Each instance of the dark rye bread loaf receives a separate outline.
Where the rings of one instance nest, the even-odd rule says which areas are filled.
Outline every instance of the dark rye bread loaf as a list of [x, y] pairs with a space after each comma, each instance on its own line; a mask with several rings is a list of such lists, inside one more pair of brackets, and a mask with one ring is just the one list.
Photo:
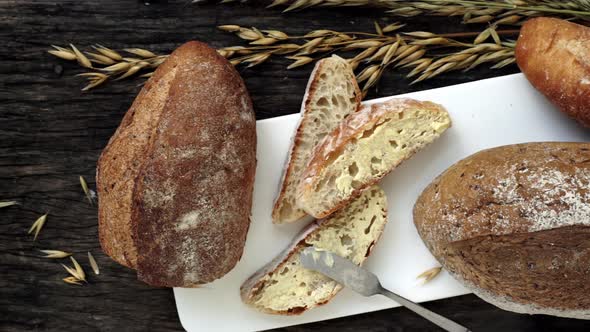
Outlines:
[[414, 206], [414, 222], [427, 247], [449, 272], [481, 298], [503, 309], [522, 313], [543, 314], [585, 319], [590, 319], [590, 143], [563, 143], [550, 142], [511, 145], [481, 151], [453, 165], [426, 188]]
[[99, 215], [101, 244], [106, 253], [123, 264], [137, 269], [139, 279], [151, 285], [173, 287], [190, 287], [209, 282], [222, 276], [232, 269], [241, 257], [249, 224], [255, 168], [256, 134], [254, 113], [248, 93], [239, 75], [231, 65], [213, 49], [200, 42], [189, 42], [177, 49], [156, 72], [144, 87], [100, 158], [97, 179], [100, 200]]

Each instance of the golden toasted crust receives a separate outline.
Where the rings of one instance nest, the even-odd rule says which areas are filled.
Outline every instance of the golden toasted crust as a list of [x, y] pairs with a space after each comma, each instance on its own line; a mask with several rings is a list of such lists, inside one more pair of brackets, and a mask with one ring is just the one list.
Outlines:
[[590, 126], [590, 110], [588, 106], [590, 102], [590, 28], [563, 20], [551, 18], [536, 18], [528, 20], [522, 27], [517, 43], [515, 56], [518, 65], [532, 85], [542, 93], [555, 105], [561, 110], [578, 121], [585, 126]]
[[[382, 123], [386, 118], [398, 113], [417, 108], [424, 109], [434, 112], [446, 112], [442, 106], [428, 101], [421, 101], [405, 98], [392, 99], [382, 103], [376, 103], [368, 106], [364, 106], [360, 111], [348, 117], [316, 147], [309, 163], [303, 174], [298, 191], [298, 201], [306, 200], [309, 201], [308, 197], [321, 179], [320, 175], [326, 166], [340, 154], [346, 145], [356, 140], [360, 134]], [[360, 188], [354, 189], [347, 199], [342, 200], [331, 208], [313, 216], [317, 218], [323, 218], [340, 209], [347, 205], [350, 201], [361, 195], [363, 191], [377, 183], [393, 169], [373, 179], [365, 184]], [[413, 151], [406, 159], [410, 158], [416, 151]]]
[[[101, 242], [106, 253], [118, 261], [129, 252], [134, 253], [134, 261], [122, 260], [127, 266], [137, 267], [139, 279], [153, 285], [173, 287], [191, 287], [219, 278], [232, 269], [241, 256], [249, 224], [255, 168], [255, 154], [256, 144], [255, 119], [250, 99], [242, 80], [231, 64], [204, 43], [190, 42], [178, 48], [156, 72], [137, 98], [100, 160], [98, 180], [100, 193]], [[128, 126], [134, 128], [128, 135], [122, 136]], [[124, 181], [125, 187], [108, 187]], [[125, 246], [121, 248], [119, 239], [125, 239]], [[149, 113], [152, 117], [137, 117]]]
[[567, 143], [545, 142], [510, 145], [481, 151], [453, 165], [431, 183], [418, 198], [414, 208], [414, 223], [425, 244], [444, 267], [478, 295], [503, 308], [520, 312], [553, 314], [567, 317], [590, 318], [590, 299], [587, 295], [590, 290], [590, 243], [587, 238], [590, 233], [590, 143]]

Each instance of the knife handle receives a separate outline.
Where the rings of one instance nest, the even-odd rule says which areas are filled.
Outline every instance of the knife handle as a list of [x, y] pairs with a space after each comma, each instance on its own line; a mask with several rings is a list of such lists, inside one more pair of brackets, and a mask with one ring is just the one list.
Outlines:
[[453, 321], [435, 313], [415, 303], [380, 286], [379, 293], [386, 296], [433, 323], [445, 330], [451, 332], [470, 332], [470, 330], [458, 324]]

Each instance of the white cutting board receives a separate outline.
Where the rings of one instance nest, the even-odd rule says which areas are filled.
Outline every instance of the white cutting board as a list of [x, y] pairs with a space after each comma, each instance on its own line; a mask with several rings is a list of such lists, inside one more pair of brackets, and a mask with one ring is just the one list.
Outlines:
[[[501, 145], [534, 141], [587, 141], [590, 137], [590, 131], [586, 131], [547, 102], [544, 97], [531, 87], [522, 73], [463, 84], [402, 95], [420, 100], [429, 100], [446, 106], [454, 124], [441, 138], [405, 162], [382, 181], [381, 185], [387, 194], [389, 204], [388, 223], [380, 241], [364, 266], [378, 275], [385, 287], [418, 303], [469, 293], [445, 272], [428, 284], [420, 286], [415, 279], [421, 272], [438, 265], [419, 237], [412, 221], [412, 208], [420, 192], [439, 174], [455, 162], [479, 150]], [[180, 320], [186, 331], [256, 331], [341, 317], [398, 306], [395, 302], [379, 296], [365, 298], [345, 288], [328, 304], [309, 311], [300, 316], [286, 317], [259, 313], [242, 303], [239, 294], [239, 287], [244, 280], [285, 248], [303, 224], [280, 226], [271, 224], [270, 215], [291, 136], [299, 118], [299, 113], [257, 122], [258, 147], [258, 161], [255, 184], [252, 220], [243, 257], [234, 269], [221, 279], [197, 289], [174, 288], [174, 292]], [[386, 100], [390, 97], [365, 102], [370, 103]]]

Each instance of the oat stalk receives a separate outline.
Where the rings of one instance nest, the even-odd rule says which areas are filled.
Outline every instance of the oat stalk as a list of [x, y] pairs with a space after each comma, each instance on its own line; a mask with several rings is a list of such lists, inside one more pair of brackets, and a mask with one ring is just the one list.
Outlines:
[[[291, 69], [311, 63], [321, 58], [335, 53], [354, 54], [347, 60], [357, 72], [357, 79], [362, 85], [364, 93], [377, 84], [385, 71], [396, 68], [407, 68], [411, 70], [406, 76], [413, 79], [412, 84], [455, 70], [467, 71], [485, 63], [491, 63], [494, 68], [501, 68], [514, 62], [514, 42], [503, 38], [516, 35], [519, 30], [496, 30], [496, 26], [491, 26], [481, 32], [467, 33], [437, 34], [423, 31], [401, 32], [402, 24], [393, 23], [383, 27], [375, 21], [375, 33], [359, 32], [341, 32], [330, 30], [314, 30], [302, 36], [291, 36], [281, 31], [280, 39], [265, 31], [272, 31], [275, 36], [277, 30], [263, 30], [255, 28], [247, 28], [236, 25], [223, 25], [218, 29], [235, 34], [251, 46], [235, 46], [222, 48], [218, 51], [235, 65], [246, 64], [250, 67], [262, 63], [273, 56], [281, 56], [294, 61], [286, 68]], [[256, 44], [260, 40], [264, 40], [264, 45]]]
[[52, 49], [48, 50], [48, 53], [65, 60], [72, 61], [77, 61], [79, 65], [90, 70], [89, 72], [82, 73], [76, 76], [84, 77], [88, 80], [88, 84], [81, 90], [86, 91], [102, 84], [110, 80], [120, 80], [135, 75], [142, 74], [141, 76], [147, 77], [166, 59], [167, 55], [158, 55], [148, 50], [137, 48], [128, 48], [123, 50], [131, 56], [124, 56], [119, 52], [98, 44], [92, 46], [92, 51], [80, 52], [76, 46], [70, 44], [69, 48], [52, 45]]
[[33, 223], [28, 232], [28, 234], [32, 234], [30, 233], [34, 232], [34, 241], [35, 241], [44, 225], [47, 219], [48, 214], [46, 213], [40, 217]]
[[[283, 57], [292, 61], [287, 68], [292, 69], [309, 64], [335, 53], [347, 58], [350, 64], [356, 71], [364, 93], [377, 84], [386, 70], [405, 68], [408, 72], [406, 76], [413, 79], [412, 84], [452, 71], [460, 70], [467, 71], [486, 63], [492, 64], [492, 68], [500, 68], [514, 63], [514, 41], [505, 38], [517, 35], [518, 30], [496, 30], [495, 24], [479, 32], [437, 34], [423, 31], [401, 32], [404, 25], [399, 23], [393, 23], [383, 26], [375, 21], [375, 32], [342, 32], [331, 30], [315, 30], [303, 35], [290, 35], [282, 31], [242, 27], [238, 25], [224, 25], [217, 27], [223, 31], [232, 33], [249, 44], [218, 49], [218, 53], [226, 58], [234, 65], [242, 65], [247, 68], [259, 65], [274, 57]], [[102, 56], [107, 57], [114, 63], [106, 63], [101, 72], [91, 72], [78, 74], [100, 82], [96, 84], [91, 83], [83, 89], [89, 89], [101, 84], [109, 78], [106, 73], [123, 73], [119, 79], [134, 75], [135, 71], [130, 72], [130, 66], [118, 52], [100, 45], [93, 48]], [[127, 51], [139, 56], [150, 56], [155, 54], [147, 50], [127, 49]], [[166, 55], [159, 55], [160, 62], [149, 65], [154, 69], [165, 59]], [[54, 46], [55, 52], [66, 52], [64, 48]], [[90, 56], [98, 59], [96, 55]]]
[[481, 23], [509, 24], [516, 25], [521, 24], [523, 20], [529, 17], [548, 16], [555, 16], [572, 20], [590, 21], [590, 2], [586, 0], [553, 1], [549, 0], [501, 0], [481, 1], [459, 0], [423, 0], [419, 1], [403, 0], [274, 0], [268, 7], [282, 6], [287, 7], [284, 12], [307, 9], [313, 7], [346, 7], [355, 6], [384, 8], [388, 14], [396, 16], [411, 17], [420, 15], [443, 16], [459, 16], [463, 18], [462, 22], [466, 24]]
[[62, 251], [58, 250], [39, 250], [43, 253], [47, 255], [42, 257], [44, 258], [55, 259], [59, 259], [67, 257], [72, 255], [72, 253]]
[[415, 278], [418, 279], [422, 279], [422, 285], [426, 284], [437, 276], [438, 276], [442, 269], [443, 268], [439, 266], [427, 270], [422, 273]]
[[17, 201], [0, 201], [0, 208], [3, 208], [15, 205], [19, 204], [18, 203]]

